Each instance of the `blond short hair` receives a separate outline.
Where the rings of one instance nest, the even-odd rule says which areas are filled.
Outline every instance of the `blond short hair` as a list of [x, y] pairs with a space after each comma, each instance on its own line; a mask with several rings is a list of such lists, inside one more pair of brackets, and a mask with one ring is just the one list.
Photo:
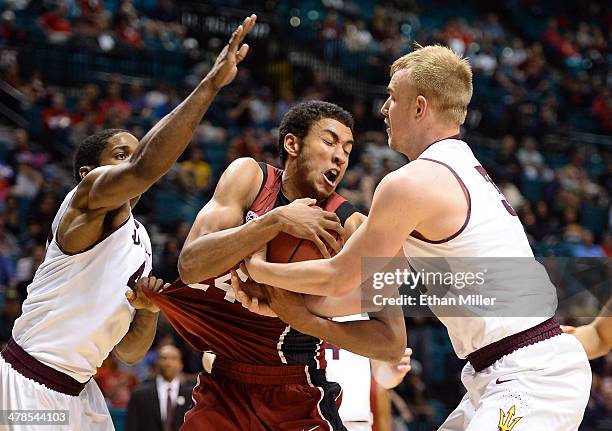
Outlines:
[[409, 78], [419, 94], [423, 95], [445, 119], [459, 125], [464, 123], [467, 113], [467, 107], [471, 99], [473, 90], [472, 83], [472, 69], [467, 59], [462, 58], [450, 49], [440, 45], [422, 46], [415, 44], [416, 50], [399, 58], [392, 64], [390, 73], [392, 77], [397, 71], [406, 69], [410, 71]]

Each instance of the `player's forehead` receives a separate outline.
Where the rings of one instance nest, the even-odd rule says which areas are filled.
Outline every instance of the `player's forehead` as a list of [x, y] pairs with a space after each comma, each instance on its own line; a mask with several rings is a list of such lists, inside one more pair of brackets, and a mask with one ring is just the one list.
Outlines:
[[114, 135], [107, 140], [107, 143], [105, 148], [104, 153], [111, 154], [114, 150], [121, 149], [128, 150], [133, 153], [138, 144], [137, 138], [131, 134], [126, 132], [122, 132]]
[[330, 118], [324, 118], [314, 122], [310, 128], [308, 135], [311, 136], [317, 136], [323, 138], [328, 138], [332, 140], [339, 141], [343, 144], [353, 144], [353, 135], [350, 128], [337, 120]]
[[387, 87], [387, 91], [391, 94], [397, 95], [403, 90], [407, 90], [409, 86], [410, 82], [409, 77], [410, 73], [410, 69], [401, 69], [393, 74]]

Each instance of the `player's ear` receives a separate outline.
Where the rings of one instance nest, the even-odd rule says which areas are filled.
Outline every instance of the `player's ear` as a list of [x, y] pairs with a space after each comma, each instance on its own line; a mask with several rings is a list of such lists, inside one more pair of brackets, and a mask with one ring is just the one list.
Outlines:
[[296, 136], [290, 133], [285, 135], [284, 144], [284, 149], [290, 156], [294, 157], [298, 156], [301, 149], [301, 140]]
[[79, 168], [79, 175], [81, 179], [81, 180], [95, 167], [91, 166], [83, 166]]
[[427, 111], [428, 106], [427, 99], [421, 95], [419, 95], [416, 100], [415, 113], [415, 117], [417, 121], [423, 119]]

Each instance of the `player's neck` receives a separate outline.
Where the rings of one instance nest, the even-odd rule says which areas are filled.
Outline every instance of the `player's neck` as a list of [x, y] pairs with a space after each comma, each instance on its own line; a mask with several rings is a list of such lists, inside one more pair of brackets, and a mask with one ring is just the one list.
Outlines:
[[457, 136], [460, 134], [460, 130], [459, 126], [452, 125], [450, 126], [427, 129], [416, 147], [407, 155], [410, 160], [414, 160], [420, 156], [425, 150], [433, 144], [442, 140]]
[[290, 166], [283, 172], [281, 186], [281, 193], [291, 202], [298, 199], [309, 197], [304, 191], [300, 189], [297, 172], [293, 171]]

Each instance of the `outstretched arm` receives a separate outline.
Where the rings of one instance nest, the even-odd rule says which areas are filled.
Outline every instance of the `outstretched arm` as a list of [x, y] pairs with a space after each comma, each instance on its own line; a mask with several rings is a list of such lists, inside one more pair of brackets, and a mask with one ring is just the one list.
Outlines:
[[361, 277], [369, 278], [372, 274], [361, 274], [361, 257], [393, 257], [402, 246], [405, 239], [416, 227], [422, 218], [426, 216], [427, 205], [431, 199], [427, 190], [420, 183], [418, 171], [413, 173], [404, 172], [410, 165], [387, 175], [377, 187], [369, 216], [367, 220], [348, 241], [340, 253], [331, 259], [285, 264], [277, 264], [269, 263], [255, 257], [247, 260], [247, 268], [251, 277], [259, 283], [279, 287], [296, 292], [325, 296], [343, 296], [360, 285]]
[[154, 126], [142, 139], [139, 146], [130, 158], [129, 162], [114, 166], [105, 166], [94, 170], [86, 176], [79, 188], [87, 190], [87, 205], [89, 209], [116, 208], [145, 192], [150, 186], [169, 170], [192, 139], [193, 132], [219, 90], [233, 80], [237, 71], [237, 66], [245, 57], [249, 48], [246, 44], [240, 45], [255, 23], [256, 15], [250, 15], [232, 34], [229, 44], [224, 48], [210, 72], [191, 94], [178, 106]]

